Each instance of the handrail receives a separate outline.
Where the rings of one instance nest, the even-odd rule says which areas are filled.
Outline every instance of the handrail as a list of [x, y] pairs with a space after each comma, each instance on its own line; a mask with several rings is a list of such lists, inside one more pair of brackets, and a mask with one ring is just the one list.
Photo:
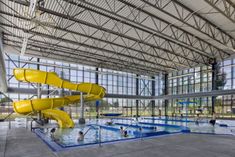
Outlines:
[[101, 147], [101, 141], [102, 143], [101, 138], [101, 126], [99, 126], [99, 147]]
[[[99, 131], [98, 139], [99, 138], [98, 140], [100, 148], [101, 146], [101, 141], [102, 143], [101, 138], [101, 127], [103, 126], [98, 125], [99, 129], [98, 127]], [[83, 135], [85, 136], [92, 128], [96, 129], [98, 128], [94, 128], [96, 127], [94, 125], [90, 125], [90, 126]]]
[[27, 128], [28, 124], [28, 118], [32, 119], [31, 120], [30, 129], [32, 132], [32, 121], [34, 121], [34, 120], [30, 115], [34, 112], [32, 112], [28, 113], [26, 116], [25, 114], [26, 118], [26, 130], [28, 127]]
[[[140, 138], [141, 138], [141, 140], [143, 140], [143, 134], [142, 131], [143, 129], [139, 122], [138, 119], [135, 120], [135, 119], [131, 119], [131, 122], [134, 121], [136, 123], [136, 126], [139, 126], [139, 131], [140, 131]], [[131, 127], [132, 123], [125, 130], [128, 128]], [[140, 125], [140, 126], [139, 125]]]
[[2, 119], [0, 120], [3, 121], [4, 121], [8, 119], [14, 112], [13, 110], [12, 112]]
[[31, 120], [30, 124], [30, 128], [31, 132], [33, 128], [32, 125], [34, 121], [38, 124], [41, 125], [43, 125], [37, 121], [37, 119], [31, 117], [30, 115], [34, 113], [35, 112], [31, 112], [27, 114], [26, 117], [26, 129], [27, 127], [27, 118], [30, 118]]
[[40, 124], [37, 120], [32, 118], [30, 125], [30, 129], [32, 132], [33, 128], [32, 125], [34, 121], [38, 124], [41, 125], [43, 124]]
[[132, 125], [132, 122], [133, 120], [138, 127], [139, 121], [134, 119], [130, 119], [131, 121], [131, 123], [126, 129]]
[[92, 128], [97, 129], [92, 125], [90, 125], [90, 126], [84, 134], [84, 137], [91, 129]]
[[13, 110], [12, 112], [2, 119], [0, 121], [4, 122], [5, 121], [8, 119], [9, 121], [8, 120], [9, 123], [8, 128], [11, 129], [11, 122], [9, 118], [14, 112]]
[[8, 102], [13, 102], [13, 100], [4, 93], [2, 92], [0, 92], [0, 94], [4, 95], [8, 100], [11, 100]]

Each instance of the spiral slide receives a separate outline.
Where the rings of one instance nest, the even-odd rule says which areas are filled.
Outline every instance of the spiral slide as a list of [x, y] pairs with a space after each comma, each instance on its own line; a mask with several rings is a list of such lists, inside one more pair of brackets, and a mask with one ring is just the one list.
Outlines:
[[[60, 88], [64, 88], [72, 90], [79, 91], [85, 93], [83, 97], [85, 101], [91, 101], [101, 99], [105, 96], [105, 88], [102, 87], [96, 84], [91, 83], [87, 83], [75, 84], [68, 81], [63, 80], [59, 78], [57, 74], [53, 72], [48, 72], [31, 69], [15, 68], [14, 73], [15, 78], [19, 81], [34, 83], [38, 83], [45, 84], [56, 87]], [[74, 123], [67, 113], [56, 108], [75, 103], [80, 101], [80, 95], [71, 95], [73, 96], [68, 96], [57, 98], [47, 98], [27, 100], [17, 101], [19, 102], [13, 102], [13, 107], [15, 112], [26, 115], [33, 112], [41, 111], [44, 117], [56, 120], [61, 128], [70, 128], [74, 127]]]

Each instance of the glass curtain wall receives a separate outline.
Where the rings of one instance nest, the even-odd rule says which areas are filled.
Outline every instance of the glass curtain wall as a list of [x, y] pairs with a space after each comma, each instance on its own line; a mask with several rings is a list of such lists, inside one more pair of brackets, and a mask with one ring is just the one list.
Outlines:
[[[212, 71], [211, 66], [202, 66], [200, 67], [192, 68], [187, 70], [175, 72], [169, 74], [169, 85], [168, 83], [169, 90], [169, 94], [173, 95], [178, 94], [182, 94], [202, 92], [212, 91]], [[198, 110], [202, 110], [204, 115], [207, 116], [211, 114], [211, 108], [212, 102], [211, 97], [199, 97], [201, 98], [179, 99], [169, 100], [168, 115], [178, 116], [185, 113], [185, 107], [179, 104], [178, 102], [183, 101], [195, 102], [197, 104], [190, 104], [188, 108], [189, 110], [189, 114], [195, 115]], [[228, 90], [235, 89], [235, 59], [230, 59], [219, 63], [219, 72], [217, 76], [217, 80], [218, 79], [220, 83], [222, 78], [222, 83], [219, 84], [218, 90]], [[228, 118], [235, 117], [234, 112], [235, 112], [234, 95], [222, 95], [216, 97], [215, 111], [223, 118]]]
[[[169, 75], [168, 87], [169, 87], [168, 91], [170, 95], [176, 95], [201, 92], [211, 91], [212, 87], [212, 74], [211, 67], [209, 66], [200, 66], [202, 67], [198, 67], [185, 70], [171, 73]], [[211, 98], [210, 97], [206, 97], [204, 98], [195, 98], [177, 99], [173, 99], [169, 100], [168, 113], [169, 116], [179, 116], [182, 114], [186, 114], [186, 109], [185, 105], [180, 105], [179, 102], [195, 102], [188, 105], [188, 113], [192, 115], [196, 114], [197, 110], [203, 108], [204, 113], [207, 115], [208, 111], [210, 111], [211, 102]]]
[[[136, 74], [99, 68], [97, 73], [95, 67], [85, 66], [77, 64], [70, 64], [62, 62], [40, 59], [40, 65], [37, 64], [37, 58], [14, 55], [6, 55], [5, 58], [8, 86], [14, 88], [20, 88], [35, 89], [36, 85], [17, 81], [13, 75], [13, 68], [28, 68], [35, 69], [39, 68], [41, 70], [51, 72], [56, 72], [61, 77], [75, 83], [87, 82], [96, 83], [96, 75], [98, 72], [98, 83], [105, 88], [108, 94], [116, 95], [112, 98], [104, 98], [100, 104], [100, 112], [105, 113], [121, 113], [125, 116], [132, 116], [136, 114], [136, 100], [119, 98], [117, 95], [132, 95], [149, 96], [153, 96], [153, 90], [155, 90], [155, 96], [164, 95], [164, 78], [163, 74], [157, 74], [153, 77], [145, 76], [142, 75], [138, 76]], [[189, 69], [171, 73], [168, 76], [168, 91], [169, 95], [184, 94], [211, 91], [212, 89], [212, 71], [211, 66], [203, 66]], [[206, 116], [211, 114], [211, 97], [202, 97], [198, 98], [176, 99], [169, 100], [168, 111], [168, 116], [178, 116], [185, 113], [185, 107], [179, 104], [180, 101], [186, 101], [195, 102], [195, 104], [190, 104], [188, 108], [189, 114], [194, 115], [197, 113], [198, 109], [203, 110], [203, 114]], [[235, 89], [235, 59], [231, 59], [219, 63], [219, 73], [217, 77], [225, 79], [223, 85], [219, 87], [219, 90], [226, 90]], [[234, 116], [233, 112], [235, 109], [234, 101], [235, 97], [234, 95], [225, 95], [223, 96], [217, 96], [216, 99], [215, 111], [220, 114], [221, 117], [229, 118]], [[152, 104], [150, 100], [139, 100], [139, 114], [142, 116], [150, 116], [152, 112]], [[8, 97], [15, 101], [26, 99], [30, 99], [37, 98], [37, 96], [33, 94], [13, 93], [8, 93]], [[75, 104], [68, 107], [63, 108], [70, 113], [72, 117], [77, 118], [79, 115], [80, 108], [79, 104]], [[159, 100], [155, 100], [155, 115], [164, 114], [164, 100]], [[86, 106], [86, 115], [91, 117], [96, 115], [95, 102], [88, 102]], [[44, 84], [41, 89], [48, 91], [43, 97], [58, 97], [49, 92], [54, 90], [60, 90]], [[10, 105], [6, 105], [6, 103], [1, 103], [1, 114], [9, 113], [12, 109]], [[69, 94], [70, 91], [65, 89], [65, 94]], [[136, 93], [137, 89], [137, 83], [138, 85], [138, 93]], [[155, 86], [153, 89], [153, 81]], [[1, 100], [4, 99], [2, 95]]]
[[[235, 59], [231, 59], [222, 62], [219, 64], [220, 68], [220, 73], [218, 77], [220, 78], [224, 78], [224, 84], [218, 89], [221, 90], [228, 90], [235, 89]], [[223, 118], [234, 118], [235, 116], [235, 95], [226, 95], [222, 96], [217, 96], [216, 98], [215, 111]]]
[[[138, 76], [138, 79], [136, 74], [129, 73], [99, 68], [97, 72], [95, 67], [85, 66], [77, 64], [70, 64], [62, 62], [49, 60], [45, 59], [40, 59], [40, 64], [37, 64], [37, 58], [23, 56], [13, 55], [6, 55], [5, 58], [8, 86], [12, 88], [33, 89], [38, 87], [34, 84], [21, 82], [17, 81], [13, 75], [13, 68], [25, 68], [38, 69], [49, 72], [55, 72], [64, 79], [75, 83], [88, 82], [92, 83], [96, 83], [96, 75], [98, 72], [98, 83], [105, 88], [108, 94], [127, 95], [136, 95], [136, 81], [139, 80], [138, 82], [139, 86], [139, 91], [138, 95], [147, 96], [152, 96], [152, 81], [155, 81], [156, 95], [160, 95], [162, 93], [161, 86], [161, 77], [156, 76], [154, 80], [150, 77], [144, 76]], [[105, 98], [100, 101], [100, 113], [121, 113], [125, 116], [130, 116], [135, 115], [136, 111], [135, 104], [136, 106], [136, 100], [132, 99], [124, 99], [116, 97], [111, 98]], [[15, 101], [26, 99], [30, 99], [37, 98], [37, 95], [32, 94], [16, 93], [8, 93], [8, 96]], [[80, 111], [80, 104], [75, 104], [62, 108], [66, 111], [74, 118], [78, 118]], [[145, 115], [151, 115], [151, 106], [149, 100], [144, 100], [140, 102], [140, 114], [144, 116]], [[47, 91], [46, 94], [42, 95], [42, 98], [53, 97], [60, 97], [57, 95], [53, 94], [55, 90], [60, 93], [61, 89], [59, 89], [46, 85], [42, 85], [42, 90]], [[96, 107], [95, 102], [87, 102], [85, 109], [86, 113], [84, 114], [88, 117], [92, 117], [96, 115]], [[64, 94], [70, 94], [70, 90], [64, 89]], [[162, 102], [158, 99], [157, 105]]]

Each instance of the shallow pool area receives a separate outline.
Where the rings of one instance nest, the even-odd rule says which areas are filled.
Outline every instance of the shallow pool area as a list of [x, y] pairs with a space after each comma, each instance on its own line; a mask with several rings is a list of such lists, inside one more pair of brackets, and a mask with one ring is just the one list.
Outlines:
[[[127, 118], [90, 120], [86, 125], [76, 125], [76, 127], [71, 129], [63, 129], [57, 128], [53, 138], [51, 138], [50, 131], [53, 128], [45, 128], [43, 129], [39, 128], [34, 130], [38, 137], [40, 137], [53, 151], [58, 151], [75, 147], [87, 146], [96, 144], [99, 145], [111, 142], [119, 142], [127, 140], [141, 140], [148, 137], [154, 137], [162, 135], [178, 134], [187, 133], [212, 134], [227, 134], [234, 135], [232, 123], [225, 127], [218, 124], [218, 123], [214, 126], [210, 125], [207, 121], [203, 121], [196, 123], [191, 118], [188, 121], [176, 119], [171, 119], [146, 117], [142, 117], [137, 120], [133, 118]], [[81, 141], [77, 140], [79, 136], [79, 131], [82, 131], [84, 134], [84, 140]], [[120, 131], [120, 127], [127, 131], [127, 136], [124, 136]], [[106, 123], [111, 121], [111, 125]], [[220, 123], [226, 123], [221, 121]]]
[[202, 119], [198, 121], [198, 123], [193, 119], [188, 119], [186, 122], [186, 119], [174, 118], [167, 118], [169, 119], [163, 118], [158, 118], [146, 117], [141, 120], [148, 123], [157, 124], [169, 125], [184, 126], [188, 128], [189, 128], [191, 133], [198, 133], [213, 134], [230, 135], [234, 135], [235, 133], [234, 131], [235, 127], [235, 121], [229, 120], [217, 120], [215, 126], [213, 126], [210, 124], [209, 123], [209, 119]]

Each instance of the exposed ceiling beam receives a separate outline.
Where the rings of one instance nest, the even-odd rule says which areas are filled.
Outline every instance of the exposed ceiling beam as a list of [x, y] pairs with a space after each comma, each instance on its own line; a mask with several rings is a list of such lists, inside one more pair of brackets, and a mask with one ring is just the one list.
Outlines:
[[[24, 31], [25, 32], [30, 34], [39, 36], [50, 39], [55, 40], [62, 41], [66, 43], [74, 44], [76, 45], [85, 47], [90, 48], [96, 50], [100, 50], [98, 51], [105, 52], [111, 54], [117, 54], [117, 53], [110, 50], [97, 47], [96, 47], [92, 45], [85, 44], [80, 42], [67, 39], [55, 37], [55, 36], [38, 32], [31, 30], [30, 30], [23, 28], [17, 27], [19, 26], [14, 26], [3, 23], [0, 22], [0, 25], [11, 28], [13, 28]], [[165, 65], [159, 64], [155, 62], [147, 60], [133, 56], [130, 56], [126, 54], [122, 53], [123, 54], [118, 54], [118, 55], [131, 59], [133, 59], [140, 62], [147, 63], [151, 64], [153, 67], [151, 68], [157, 68], [156, 65], [161, 66], [159, 67], [165, 68], [169, 70], [177, 70], [173, 67], [172, 67]]]
[[[155, 30], [157, 29], [154, 29], [134, 20], [128, 19], [130, 18], [125, 17], [113, 12], [110, 10], [105, 9], [93, 4], [86, 1], [82, 1], [82, 0], [79, 2], [86, 4], [86, 5], [83, 5], [78, 3], [74, 1], [67, 0], [63, 0], [75, 6], [77, 6], [82, 7], [93, 12], [111, 19], [119, 22], [137, 29], [142, 31], [154, 35], [152, 36], [156, 36], [168, 41], [172, 42], [181, 46], [183, 46], [193, 51], [195, 51], [199, 54], [204, 56], [210, 58], [211, 56], [202, 51], [197, 48], [195, 48], [191, 45], [185, 44], [185, 43], [180, 41], [179, 39], [177, 40], [172, 37], [170, 37], [158, 31]], [[132, 4], [122, 0], [118, 0], [121, 2], [125, 5], [129, 6], [133, 8], [133, 10], [137, 10], [155, 18], [156, 18], [156, 16], [148, 13], [142, 9], [133, 5]], [[90, 6], [90, 7], [85, 6], [87, 5]], [[114, 17], [117, 16], [118, 18]], [[106, 2], [108, 3], [107, 0]], [[100, 10], [102, 11], [97, 11]], [[103, 13], [106, 12], [108, 13]], [[94, 8], [91, 8], [92, 7]], [[111, 15], [113, 16], [110, 16]], [[121, 19], [118, 19], [119, 18]]]
[[[106, 61], [106, 59], [102, 59], [99, 55], [95, 55], [93, 56], [85, 54], [86, 55], [80, 54], [71, 54], [70, 51], [58, 50], [55, 49], [54, 51], [50, 50], [50, 52], [47, 52], [47, 47], [38, 46], [39, 48], [35, 45], [33, 45], [33, 46], [27, 49], [26, 54], [29, 56], [47, 59], [49, 58], [53, 60], [59, 60], [64, 61], [70, 63], [82, 64], [96, 67], [100, 68], [104, 68], [122, 71], [135, 73], [143, 75], [149, 75], [153, 76], [157, 74], [159, 71], [157, 71], [152, 68], [145, 67], [133, 64], [128, 66], [127, 69], [125, 63], [121, 60], [114, 58], [113, 60], [111, 57], [110, 61], [105, 64], [101, 63]], [[6, 43], [4, 43], [5, 47], [6, 47], [4, 51], [4, 52], [9, 53], [13, 52], [20, 51], [20, 46]], [[62, 52], [63, 54], [58, 55], [58, 52]], [[41, 50], [40, 53], [38, 49], [42, 49]], [[120, 64], [120, 63], [122, 63], [124, 64]]]
[[229, 0], [205, 0], [205, 2], [206, 2], [212, 7], [223, 15], [228, 19], [235, 25], [235, 4]]
[[[138, 43], [141, 43], [150, 47], [157, 49], [160, 48], [155, 45], [156, 44], [151, 44], [135, 38], [130, 36], [128, 36], [112, 30], [99, 26], [80, 19], [78, 19], [72, 16], [67, 15], [57, 12], [54, 11], [46, 8], [38, 7], [39, 10], [43, 12], [45, 12], [49, 14], [54, 15], [61, 18], [67, 19], [71, 21], [85, 25], [102, 31], [116, 35], [121, 37], [124, 38], [134, 41]], [[189, 58], [183, 55], [182, 56], [182, 51], [179, 53], [171, 52], [171, 54], [178, 56], [185, 59], [185, 60], [189, 60], [193, 62], [200, 62], [202, 64], [207, 64], [209, 58], [207, 59], [205, 59], [205, 56], [200, 59], [201, 60], [197, 60], [194, 58]], [[19, 0], [14, 0], [14, 2], [18, 4], [25, 5], [23, 6], [27, 6], [30, 4], [25, 1]], [[213, 58], [212, 56], [211, 58]]]
[[[127, 49], [128, 49], [135, 52], [142, 53], [146, 55], [148, 55], [152, 57], [155, 57], [159, 59], [165, 60], [171, 62], [172, 62], [178, 66], [178, 65], [185, 68], [190, 66], [190, 65], [183, 63], [182, 63], [178, 61], [170, 60], [171, 59], [161, 57], [158, 53], [152, 54], [130, 47], [126, 46], [113, 42], [99, 38], [88, 35], [84, 33], [77, 32], [72, 30], [66, 29], [59, 26], [54, 26], [50, 24], [46, 24], [40, 23], [37, 22], [37, 24], [41, 25], [41, 26], [50, 28], [66, 32], [71, 34], [75, 34], [79, 36], [81, 36], [95, 40], [106, 43], [112, 45]], [[30, 21], [35, 22], [29, 18], [21, 16], [22, 15], [13, 14], [3, 11], [0, 10], [0, 12], [1, 14], [9, 16], [23, 20]], [[160, 48], [159, 46], [159, 51], [169, 52], [167, 51], [169, 50], [162, 48]]]
[[[204, 17], [199, 14], [177, 0], [166, 1], [162, 0], [154, 1], [145, 0], [141, 0], [149, 5], [171, 17], [181, 22], [185, 25], [205, 35], [211, 39], [211, 40], [207, 41], [214, 45], [218, 44], [226, 49], [228, 47], [235, 47], [235, 40], [233, 37], [211, 22]], [[172, 10], [173, 10], [179, 13], [177, 14], [172, 14]], [[212, 42], [215, 40], [216, 44]], [[170, 11], [169, 8], [173, 8]]]

